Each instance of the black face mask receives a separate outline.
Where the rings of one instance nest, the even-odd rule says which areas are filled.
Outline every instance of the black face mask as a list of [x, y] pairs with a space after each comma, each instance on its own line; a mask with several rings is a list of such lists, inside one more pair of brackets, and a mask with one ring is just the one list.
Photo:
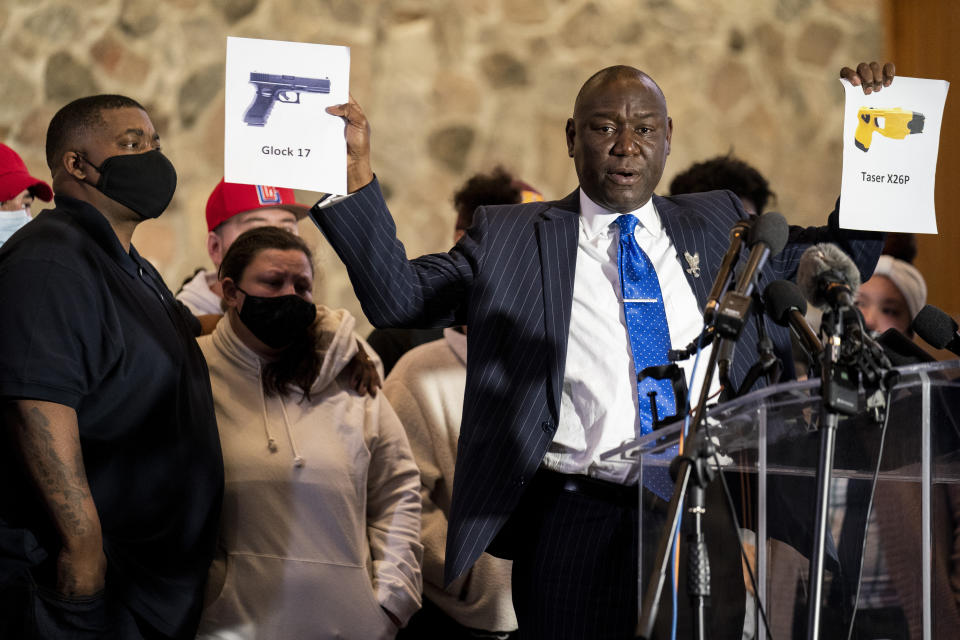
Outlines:
[[177, 183], [177, 173], [171, 162], [158, 149], [143, 153], [108, 157], [99, 168], [82, 155], [84, 160], [100, 172], [100, 178], [94, 186], [107, 197], [129, 208], [145, 219], [156, 218], [162, 214], [172, 199]]
[[246, 295], [239, 316], [241, 321], [258, 339], [271, 348], [280, 349], [293, 343], [315, 320], [317, 310], [315, 305], [296, 295], [287, 295], [272, 297], [252, 296], [238, 287], [237, 289]]

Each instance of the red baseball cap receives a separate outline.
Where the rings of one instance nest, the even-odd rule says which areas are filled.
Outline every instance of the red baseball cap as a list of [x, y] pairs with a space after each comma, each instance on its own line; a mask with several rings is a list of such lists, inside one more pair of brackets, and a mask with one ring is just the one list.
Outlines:
[[29, 190], [35, 197], [48, 202], [53, 198], [52, 188], [45, 182], [30, 175], [23, 161], [17, 153], [7, 145], [0, 143], [0, 201], [9, 201], [25, 190]]
[[261, 208], [278, 208], [290, 211], [300, 220], [308, 214], [310, 207], [296, 202], [293, 189], [259, 185], [253, 185], [234, 183], [226, 183], [222, 178], [209, 197], [206, 206], [206, 216], [208, 231], [212, 231], [218, 226], [238, 214]]

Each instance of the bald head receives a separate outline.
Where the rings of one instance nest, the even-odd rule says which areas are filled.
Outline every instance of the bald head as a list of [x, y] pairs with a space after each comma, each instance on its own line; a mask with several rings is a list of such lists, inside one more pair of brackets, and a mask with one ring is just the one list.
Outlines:
[[647, 74], [636, 68], [624, 65], [615, 65], [600, 70], [591, 76], [582, 86], [575, 100], [573, 116], [575, 118], [582, 113], [582, 106], [586, 99], [592, 92], [609, 84], [625, 81], [638, 81], [646, 85], [658, 96], [663, 107], [664, 113], [666, 113], [666, 104], [665, 97], [657, 83]]
[[612, 212], [626, 213], [636, 210], [648, 201], [661, 177], [672, 137], [672, 122], [668, 116], [663, 93], [654, 81], [643, 72], [629, 66], [614, 66], [599, 71], [585, 82], [576, 99], [573, 116], [566, 124], [567, 152], [573, 158], [582, 191], [595, 203]]

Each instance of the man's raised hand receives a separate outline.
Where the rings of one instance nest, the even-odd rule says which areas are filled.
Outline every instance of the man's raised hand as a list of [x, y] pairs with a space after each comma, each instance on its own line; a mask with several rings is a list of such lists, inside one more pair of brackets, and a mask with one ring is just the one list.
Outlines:
[[348, 103], [330, 106], [326, 110], [329, 114], [343, 118], [345, 122], [345, 129], [344, 134], [347, 145], [347, 184], [348, 192], [353, 193], [374, 180], [370, 162], [370, 127], [362, 108], [350, 95]]
[[895, 75], [895, 65], [890, 61], [881, 66], [880, 63], [874, 61], [869, 63], [861, 62], [855, 70], [848, 67], [841, 68], [840, 77], [846, 79], [854, 86], [862, 86], [863, 92], [868, 95], [885, 87], [889, 87]]

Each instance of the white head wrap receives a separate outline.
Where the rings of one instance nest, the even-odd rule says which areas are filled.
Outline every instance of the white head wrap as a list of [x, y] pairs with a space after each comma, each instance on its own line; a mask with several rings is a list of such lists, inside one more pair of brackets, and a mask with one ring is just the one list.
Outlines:
[[904, 261], [888, 255], [881, 255], [874, 270], [873, 275], [880, 275], [888, 277], [901, 293], [906, 301], [910, 315], [911, 321], [926, 303], [927, 289], [923, 276], [914, 266]]

